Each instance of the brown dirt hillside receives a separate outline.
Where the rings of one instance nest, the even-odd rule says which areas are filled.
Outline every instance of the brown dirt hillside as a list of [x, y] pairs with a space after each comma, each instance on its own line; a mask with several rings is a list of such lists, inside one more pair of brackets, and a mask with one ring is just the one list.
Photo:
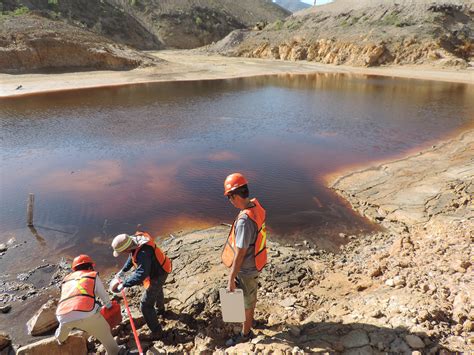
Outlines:
[[72, 1], [68, 0], [51, 1], [45, 0], [5, 0], [11, 3], [4, 11], [8, 11], [23, 6], [35, 11], [39, 11], [42, 16], [62, 19], [71, 25], [86, 29], [110, 39], [116, 42], [144, 50], [151, 49], [155, 49], [160, 47], [160, 43], [156, 37], [145, 28], [132, 16], [118, 7], [105, 1], [85, 0], [76, 0]]
[[277, 5], [265, 0], [244, 0], [240, 1], [224, 0], [216, 1], [208, 0], [59, 0], [6, 0], [5, 11], [24, 6], [32, 10], [37, 10], [50, 17], [55, 16], [63, 19], [72, 25], [85, 28], [120, 43], [132, 46], [139, 49], [184, 48], [193, 48], [205, 45], [221, 39], [233, 30], [252, 27], [259, 23], [266, 23], [286, 18], [290, 13]]
[[359, 66], [374, 66], [386, 64], [433, 64], [437, 65], [467, 67], [474, 57], [474, 47], [473, 43], [474, 29], [473, 15], [474, 11], [473, 3], [468, 0], [402, 0], [395, 2], [376, 0], [357, 1], [353, 0], [338, 0], [328, 5], [314, 7], [297, 13], [282, 21], [277, 21], [269, 25], [261, 31], [242, 31], [232, 33], [209, 51], [235, 56], [292, 60], [307, 60], [330, 64], [345, 64]]
[[220, 40], [233, 30], [252, 27], [258, 23], [269, 23], [287, 17], [290, 13], [282, 8], [266, 0], [223, 0], [217, 1], [205, 0], [107, 0], [132, 15], [151, 33], [155, 35], [164, 47], [185, 49], [199, 47]]
[[131, 69], [136, 67], [153, 65], [161, 61], [156, 58], [143, 54], [125, 46], [116, 44], [109, 40], [88, 31], [73, 27], [59, 20], [52, 20], [31, 14], [0, 16], [0, 72], [9, 73], [41, 72], [50, 71], [105, 70], [118, 70]]

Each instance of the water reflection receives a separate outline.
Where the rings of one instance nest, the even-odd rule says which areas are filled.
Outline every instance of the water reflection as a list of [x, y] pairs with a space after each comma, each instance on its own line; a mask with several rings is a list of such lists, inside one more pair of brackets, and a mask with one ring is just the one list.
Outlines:
[[[111, 236], [119, 232], [131, 232], [139, 222], [156, 234], [164, 234], [179, 230], [205, 227], [222, 222], [231, 222], [236, 212], [222, 195], [222, 181], [229, 172], [240, 171], [248, 176], [252, 193], [259, 197], [269, 212], [269, 228], [273, 235], [286, 240], [311, 239], [323, 247], [332, 248], [339, 232], [354, 233], [374, 228], [324, 186], [322, 180], [325, 175], [346, 166], [394, 156], [444, 135], [473, 121], [473, 87], [467, 85], [411, 80], [329, 74], [294, 75], [194, 82], [159, 83], [106, 89], [93, 89], [1, 100], [2, 148], [0, 233], [18, 228], [24, 224], [25, 198], [30, 191], [37, 195], [36, 221], [44, 226], [73, 225], [78, 233], [50, 239], [47, 230], [38, 231], [53, 250], [73, 254], [90, 244], [106, 246]], [[101, 258], [111, 252], [106, 248], [98, 249], [95, 254]]]

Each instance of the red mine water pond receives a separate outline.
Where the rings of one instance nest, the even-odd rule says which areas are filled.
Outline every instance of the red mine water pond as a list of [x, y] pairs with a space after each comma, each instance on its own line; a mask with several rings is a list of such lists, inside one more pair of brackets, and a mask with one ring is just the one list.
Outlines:
[[469, 85], [389, 78], [319, 74], [302, 76], [278, 76], [225, 80], [144, 84], [117, 88], [81, 90], [0, 100], [1, 136], [1, 187], [0, 242], [4, 242], [25, 224], [26, 199], [29, 192], [36, 193], [35, 222], [40, 239], [32, 236], [32, 242], [46, 247], [47, 253], [71, 256], [85, 251], [109, 266], [114, 263], [109, 246], [112, 236], [122, 232], [132, 233], [137, 224], [141, 224], [156, 236], [187, 229], [198, 229], [224, 222], [231, 223], [236, 212], [223, 195], [223, 180], [228, 173], [239, 171], [249, 178], [251, 194], [258, 197], [268, 213], [269, 237], [292, 243], [306, 239], [323, 248], [335, 248], [341, 232], [349, 234], [372, 231], [375, 227], [357, 215], [323, 183], [323, 176], [347, 166], [394, 157], [430, 143], [472, 122], [474, 110], [474, 89]]

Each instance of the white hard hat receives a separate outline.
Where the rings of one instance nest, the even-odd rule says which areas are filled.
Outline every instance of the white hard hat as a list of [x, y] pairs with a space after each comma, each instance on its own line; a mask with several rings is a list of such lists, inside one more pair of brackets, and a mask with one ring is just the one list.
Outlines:
[[133, 242], [132, 238], [127, 234], [121, 234], [116, 236], [113, 240], [111, 245], [114, 250], [113, 255], [115, 256], [113, 257], [118, 257], [120, 253], [124, 252]]

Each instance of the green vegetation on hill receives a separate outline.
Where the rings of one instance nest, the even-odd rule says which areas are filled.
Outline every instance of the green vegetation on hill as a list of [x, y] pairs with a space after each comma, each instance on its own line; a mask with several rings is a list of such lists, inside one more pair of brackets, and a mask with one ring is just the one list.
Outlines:
[[233, 30], [252, 27], [259, 23], [269, 23], [286, 17], [291, 13], [266, 0], [113, 0], [3, 0], [0, 4], [0, 12], [5, 13], [25, 12], [28, 8], [46, 17], [65, 20], [70, 25], [84, 28], [120, 43], [129, 45], [139, 49], [182, 48], [193, 48], [205, 45], [220, 40]]
[[0, 14], [3, 16], [20, 16], [29, 13], [30, 11], [27, 7], [23, 6], [21, 6], [12, 11], [1, 11]]

